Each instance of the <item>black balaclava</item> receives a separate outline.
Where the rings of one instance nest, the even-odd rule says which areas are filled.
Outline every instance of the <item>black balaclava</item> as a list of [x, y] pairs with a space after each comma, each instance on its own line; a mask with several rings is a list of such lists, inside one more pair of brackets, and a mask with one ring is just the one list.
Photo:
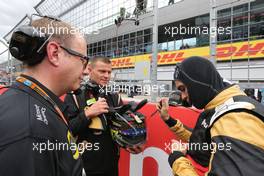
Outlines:
[[183, 82], [186, 86], [188, 90], [189, 98], [193, 106], [194, 106], [199, 109], [203, 109], [217, 94], [231, 84], [228, 83], [223, 81], [223, 79], [217, 71], [213, 64], [207, 59], [200, 57], [194, 56], [186, 59], [180, 64], [177, 64], [175, 69], [174, 78], [175, 80], [179, 80]]

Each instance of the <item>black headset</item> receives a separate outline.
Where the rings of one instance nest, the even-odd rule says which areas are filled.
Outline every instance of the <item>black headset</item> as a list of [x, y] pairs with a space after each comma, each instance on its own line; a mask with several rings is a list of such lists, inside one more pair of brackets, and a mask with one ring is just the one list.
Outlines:
[[9, 49], [10, 52], [12, 56], [19, 60], [28, 65], [35, 65], [41, 62], [46, 54], [46, 46], [48, 42], [52, 35], [53, 34], [49, 35], [45, 33], [44, 33], [32, 26], [32, 16], [37, 16], [50, 19], [53, 21], [61, 21], [57, 18], [48, 16], [43, 16], [36, 14], [32, 14], [31, 17], [30, 22], [28, 25], [24, 25], [19, 27], [14, 31], [10, 40]]

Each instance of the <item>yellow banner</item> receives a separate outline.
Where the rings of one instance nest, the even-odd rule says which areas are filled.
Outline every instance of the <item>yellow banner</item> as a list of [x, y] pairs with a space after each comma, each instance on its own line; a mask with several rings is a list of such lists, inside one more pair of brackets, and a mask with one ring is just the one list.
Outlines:
[[[264, 56], [264, 40], [255, 40], [255, 41], [231, 43], [220, 45], [218, 45], [217, 50], [217, 61], [239, 60], [250, 58], [263, 58]], [[174, 64], [178, 62], [180, 62], [186, 58], [193, 56], [199, 56], [207, 58], [209, 58], [209, 46], [205, 47], [193, 48], [188, 49], [166, 52], [162, 52], [158, 53], [158, 65], [169, 65]], [[144, 54], [146, 55], [128, 56], [130, 57], [115, 58], [111, 60], [112, 62], [112, 67], [115, 68], [123, 68], [134, 67], [136, 61], [137, 62], [146, 61], [150, 61], [151, 59], [151, 54]]]

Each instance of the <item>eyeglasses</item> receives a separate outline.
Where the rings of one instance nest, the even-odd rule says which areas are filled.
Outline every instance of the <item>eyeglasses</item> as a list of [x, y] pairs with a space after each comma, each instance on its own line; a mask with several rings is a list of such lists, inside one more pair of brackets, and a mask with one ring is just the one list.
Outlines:
[[59, 46], [69, 54], [75, 56], [80, 57], [81, 60], [83, 65], [83, 69], [85, 69], [88, 63], [89, 59], [89, 57], [82, 54], [71, 49], [65, 47], [61, 45]]

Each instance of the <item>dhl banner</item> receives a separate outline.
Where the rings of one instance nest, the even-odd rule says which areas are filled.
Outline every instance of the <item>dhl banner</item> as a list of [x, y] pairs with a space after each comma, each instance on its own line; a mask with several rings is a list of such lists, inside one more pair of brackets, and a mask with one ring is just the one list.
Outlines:
[[[219, 45], [217, 47], [217, 60], [220, 61], [236, 60], [258, 58], [263, 58], [264, 56], [264, 40], [254, 40], [256, 41], [243, 42], [231, 43]], [[209, 58], [209, 46], [205, 47], [193, 48], [188, 49], [166, 52], [160, 52], [158, 55], [158, 65], [169, 65], [174, 64], [183, 60], [191, 56], [199, 56], [207, 58]], [[151, 54], [144, 54], [146, 55], [141, 55], [125, 57], [112, 59], [112, 67], [115, 68], [123, 68], [134, 67], [136, 62], [146, 61], [150, 61], [151, 59]]]

